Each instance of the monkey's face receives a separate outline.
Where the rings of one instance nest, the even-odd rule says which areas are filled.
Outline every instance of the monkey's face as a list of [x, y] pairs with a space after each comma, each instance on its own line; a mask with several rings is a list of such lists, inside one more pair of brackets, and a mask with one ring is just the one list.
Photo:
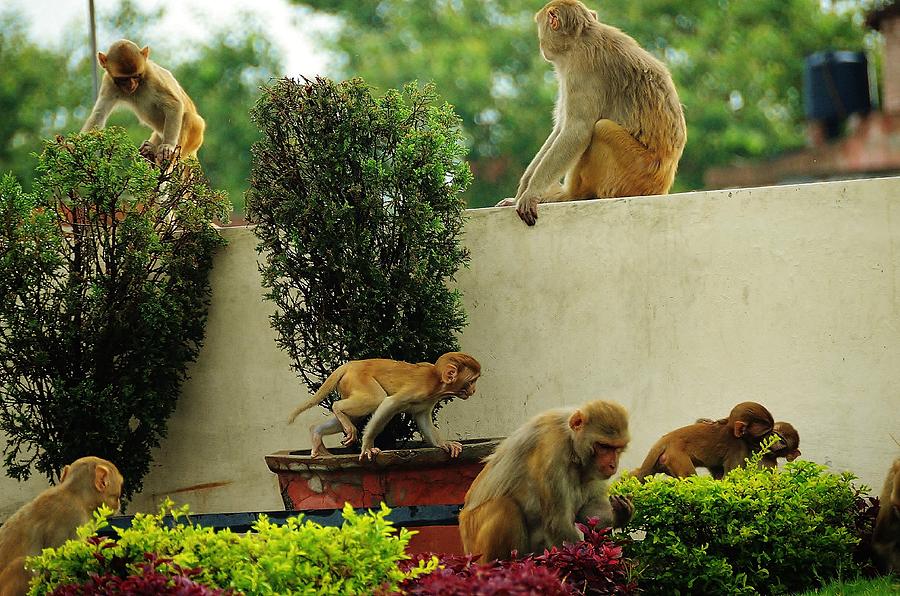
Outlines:
[[456, 394], [459, 398], [465, 400], [475, 394], [476, 390], [476, 384], [481, 375], [473, 375], [462, 380], [459, 388]]
[[595, 466], [605, 480], [614, 475], [618, 468], [619, 459], [627, 444], [619, 440], [614, 442], [595, 442], [593, 446], [593, 455]]
[[108, 485], [105, 491], [103, 501], [108, 506], [116, 513], [120, 511], [121, 501], [120, 503], [123, 482], [123, 478], [117, 470], [110, 475]]
[[120, 90], [127, 95], [132, 95], [140, 87], [143, 77], [143, 73], [125, 76], [113, 76], [113, 81]]

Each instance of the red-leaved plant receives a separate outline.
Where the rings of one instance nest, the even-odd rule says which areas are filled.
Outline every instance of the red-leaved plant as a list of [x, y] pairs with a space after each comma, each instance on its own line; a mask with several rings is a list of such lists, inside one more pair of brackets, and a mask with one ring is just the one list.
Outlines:
[[[186, 569], [165, 558], [160, 558], [148, 552], [145, 556], [147, 562], [139, 565], [140, 573], [124, 577], [112, 573], [99, 576], [93, 573], [87, 582], [77, 585], [71, 584], [57, 587], [50, 596], [118, 596], [123, 595], [146, 596], [159, 595], [182, 596], [222, 596], [234, 594], [234, 591], [210, 588], [196, 583], [191, 578], [199, 573], [199, 569]], [[165, 564], [164, 570], [159, 569]]]
[[[438, 555], [442, 567], [428, 575], [405, 581], [400, 587], [404, 593], [416, 596], [516, 596], [537, 595], [566, 596], [586, 594], [592, 596], [630, 594], [637, 593], [636, 583], [630, 580], [630, 563], [622, 558], [622, 549], [610, 537], [610, 529], [598, 527], [598, 520], [592, 519], [586, 524], [577, 524], [584, 534], [583, 541], [546, 550], [541, 554], [508, 561], [495, 561], [484, 564], [475, 563], [472, 556]], [[402, 565], [411, 567], [432, 555], [420, 554]]]

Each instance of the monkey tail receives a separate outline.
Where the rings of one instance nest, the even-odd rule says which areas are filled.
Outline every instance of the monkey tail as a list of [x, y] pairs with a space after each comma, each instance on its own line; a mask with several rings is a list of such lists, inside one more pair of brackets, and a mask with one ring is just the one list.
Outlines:
[[320, 387], [316, 393], [307, 400], [300, 404], [291, 414], [288, 419], [288, 424], [292, 424], [298, 415], [320, 403], [333, 391], [345, 373], [350, 363], [345, 363], [332, 372]]

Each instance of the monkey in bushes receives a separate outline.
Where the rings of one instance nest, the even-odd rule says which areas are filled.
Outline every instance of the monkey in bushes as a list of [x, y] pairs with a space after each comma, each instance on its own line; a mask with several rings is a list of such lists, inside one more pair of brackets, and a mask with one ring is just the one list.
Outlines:
[[373, 458], [381, 451], [373, 445], [375, 438], [395, 415], [404, 412], [412, 415], [423, 437], [429, 444], [447, 451], [451, 457], [457, 457], [462, 449], [461, 443], [443, 440], [432, 419], [432, 413], [437, 403], [446, 398], [458, 397], [465, 400], [474, 395], [481, 372], [479, 361], [461, 351], [442, 354], [434, 364], [426, 363], [413, 364], [387, 359], [371, 359], [348, 362], [333, 371], [315, 394], [291, 413], [287, 424], [292, 423], [299, 414], [322, 402], [336, 388], [342, 398], [332, 405], [333, 418], [310, 428], [313, 457], [330, 454], [323, 444], [323, 436], [343, 432], [345, 436], [342, 442], [345, 446], [353, 445], [358, 439], [358, 431], [353, 421], [368, 415], [372, 415], [363, 433], [360, 460]]
[[553, 130], [522, 176], [515, 197], [501, 201], [497, 206], [515, 206], [519, 217], [529, 225], [535, 225], [538, 203], [580, 199], [665, 194], [671, 187], [687, 136], [683, 110], [670, 74], [664, 65], [619, 29], [600, 22], [596, 13], [577, 0], [552, 0], [535, 15], [542, 57], [553, 64], [559, 83]]
[[745, 459], [772, 433], [775, 424], [772, 415], [763, 405], [753, 402], [742, 402], [734, 407], [727, 418], [715, 421], [702, 420], [690, 425], [674, 430], [661, 437], [651, 448], [640, 468], [632, 473], [640, 479], [659, 472], [681, 478], [696, 474], [697, 466], [707, 468], [714, 477], [720, 478], [729, 471], [744, 464]]
[[92, 513], [104, 503], [116, 512], [119, 508], [123, 479], [115, 465], [108, 461], [97, 457], [82, 457], [64, 468], [60, 476], [59, 484], [46, 490], [13, 514], [0, 528], [0, 596], [19, 596], [27, 593], [31, 575], [24, 567], [25, 557], [40, 554], [44, 548], [56, 547], [68, 540], [76, 537], [75, 529], [91, 520]]
[[508, 558], [513, 551], [522, 554], [539, 552], [552, 546], [583, 539], [583, 534], [574, 524], [596, 516], [607, 525], [619, 528], [629, 521], [633, 513], [631, 501], [623, 497], [610, 498], [607, 492], [607, 482], [617, 469], [620, 455], [629, 442], [627, 411], [619, 404], [597, 400], [579, 407], [552, 410], [536, 416], [503, 441], [486, 460], [486, 465], [476, 478], [467, 493], [459, 518], [460, 533], [466, 554], [482, 555], [482, 562]]
[[140, 48], [131, 41], [123, 39], [113, 43], [107, 53], [98, 52], [99, 63], [105, 70], [97, 100], [89, 117], [82, 128], [82, 132], [97, 128], [103, 128], [111, 111], [120, 103], [130, 108], [141, 122], [152, 129], [151, 137], [141, 145], [140, 151], [143, 156], [157, 163], [173, 160], [178, 146], [182, 157], [196, 157], [198, 149], [203, 143], [205, 124], [191, 99], [170, 72], [149, 59], [149, 46]]

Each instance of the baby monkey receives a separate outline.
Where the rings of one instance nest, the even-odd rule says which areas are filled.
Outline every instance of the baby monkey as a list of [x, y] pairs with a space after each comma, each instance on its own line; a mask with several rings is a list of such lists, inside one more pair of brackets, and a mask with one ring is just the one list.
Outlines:
[[204, 137], [205, 122], [199, 115], [193, 102], [171, 73], [149, 59], [150, 50], [148, 46], [141, 48], [129, 40], [122, 39], [112, 44], [107, 53], [98, 52], [99, 63], [105, 70], [97, 100], [88, 119], [82, 128], [82, 132], [97, 128], [104, 128], [109, 114], [120, 102], [130, 108], [141, 122], [153, 130], [151, 137], [140, 146], [140, 154], [156, 163], [172, 160], [178, 146], [183, 157], [195, 157]]
[[476, 358], [461, 352], [449, 352], [440, 356], [434, 364], [424, 363], [415, 364], [387, 359], [369, 359], [348, 362], [333, 371], [315, 394], [292, 412], [288, 421], [292, 423], [298, 415], [323, 401], [336, 388], [342, 398], [331, 405], [334, 417], [323, 423], [310, 427], [313, 457], [330, 454], [323, 444], [323, 436], [344, 432], [343, 445], [348, 446], [358, 441], [358, 432], [353, 421], [368, 415], [372, 416], [363, 433], [360, 459], [373, 459], [380, 450], [374, 446], [374, 439], [394, 416], [402, 412], [412, 415], [423, 437], [427, 442], [448, 452], [451, 457], [457, 457], [462, 449], [461, 443], [443, 440], [433, 422], [432, 413], [437, 403], [443, 399], [456, 397], [467, 399], [474, 394], [481, 367]]

